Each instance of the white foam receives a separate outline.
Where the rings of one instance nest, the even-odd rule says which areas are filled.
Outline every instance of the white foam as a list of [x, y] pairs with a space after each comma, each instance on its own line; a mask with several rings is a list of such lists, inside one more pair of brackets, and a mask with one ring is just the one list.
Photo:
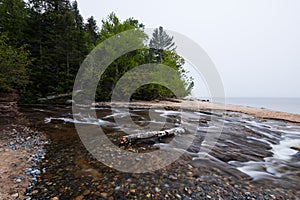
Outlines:
[[88, 118], [83, 118], [83, 120], [81, 121], [76, 119], [68, 118], [64, 118], [62, 117], [58, 118], [48, 117], [44, 119], [44, 121], [46, 124], [51, 122], [52, 120], [56, 120], [72, 123], [84, 124], [97, 125], [114, 125], [114, 123], [110, 122], [100, 119], [95, 119], [97, 120], [93, 119], [95, 120]]
[[299, 139], [289, 138], [285, 138], [285, 139], [280, 141], [280, 143], [275, 145], [271, 145], [272, 149], [271, 152], [273, 152], [273, 157], [277, 159], [288, 161], [293, 157], [290, 157], [298, 152], [290, 147], [300, 147], [300, 137]]
[[286, 137], [277, 144], [271, 144], [272, 149], [270, 151], [274, 154], [270, 157], [264, 158], [264, 161], [258, 162], [253, 161], [245, 162], [230, 161], [229, 164], [236, 166], [238, 170], [248, 175], [254, 179], [268, 178], [275, 177], [281, 177], [286, 174], [291, 173], [287, 170], [283, 170], [288, 164], [292, 162], [292, 156], [299, 152], [290, 148], [293, 147], [300, 147], [300, 138], [290, 138]]

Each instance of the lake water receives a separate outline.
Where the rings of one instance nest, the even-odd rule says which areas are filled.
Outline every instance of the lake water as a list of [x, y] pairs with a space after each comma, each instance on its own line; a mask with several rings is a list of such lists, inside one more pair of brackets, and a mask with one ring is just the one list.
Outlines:
[[247, 106], [261, 108], [263, 108], [271, 110], [286, 112], [291, 113], [300, 114], [300, 98], [226, 98], [226, 103], [229, 104]]
[[[208, 199], [207, 194], [213, 199], [248, 199], [242, 194], [249, 193], [249, 197], [256, 199], [265, 199], [267, 198], [253, 198], [253, 189], [259, 195], [263, 194], [268, 195], [272, 190], [272, 195], [281, 195], [282, 199], [294, 199], [287, 195], [297, 196], [296, 192], [300, 190], [299, 186], [300, 178], [300, 155], [298, 151], [300, 140], [300, 125], [280, 120], [259, 119], [247, 114], [228, 112], [222, 114], [204, 110], [198, 111], [183, 111], [159, 109], [150, 110], [150, 107], [136, 107], [127, 112], [123, 107], [98, 107], [94, 108], [82, 107], [72, 115], [72, 108], [68, 106], [41, 105], [35, 107], [25, 106], [21, 108], [22, 113], [40, 130], [45, 133], [49, 142], [45, 147], [45, 159], [41, 161], [38, 168], [41, 173], [37, 181], [32, 178], [32, 183], [26, 193], [33, 199], [147, 199]], [[160, 127], [162, 123], [165, 130], [180, 126], [188, 127], [188, 132], [177, 137], [154, 138], [133, 142], [122, 146], [121, 139], [124, 135], [141, 132], [149, 123], [153, 123], [155, 128]], [[115, 164], [121, 163], [127, 169], [139, 169], [143, 165], [153, 170], [153, 165], [162, 162], [167, 162], [170, 158], [163, 157], [163, 155], [147, 157], [146, 153], [158, 150], [176, 155], [179, 151], [183, 153], [174, 163], [155, 171], [143, 174], [122, 172], [100, 162], [96, 158], [104, 158]], [[123, 151], [133, 153], [140, 153], [138, 159], [123, 158], [105, 143], [99, 146], [99, 139], [94, 133], [95, 128], [101, 128], [109, 140]], [[218, 136], [214, 132], [216, 125], [211, 119], [212, 115], [219, 122], [224, 124], [222, 134]], [[86, 114], [86, 110], [94, 109], [97, 115], [96, 119]], [[84, 136], [77, 134], [76, 125], [81, 124]], [[218, 142], [214, 145], [210, 140], [218, 137]], [[134, 123], [128, 123], [127, 117], [131, 118]], [[188, 148], [184, 148], [186, 143], [192, 142]], [[190, 134], [190, 130], [195, 132]]]

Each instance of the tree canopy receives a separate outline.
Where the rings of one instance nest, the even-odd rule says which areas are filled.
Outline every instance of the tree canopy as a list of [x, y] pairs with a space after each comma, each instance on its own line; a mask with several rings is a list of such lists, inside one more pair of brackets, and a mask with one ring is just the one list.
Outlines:
[[29, 52], [24, 49], [26, 48], [22, 47], [18, 48], [12, 46], [8, 44], [8, 38], [5, 34], [1, 33], [0, 38], [0, 90], [9, 90], [16, 89], [20, 90], [24, 89], [24, 87], [28, 82], [29, 78], [26, 69], [26, 67], [30, 65], [31, 62], [29, 56]]
[[[142, 47], [132, 52], [126, 54], [113, 61], [100, 78], [96, 96], [97, 100], [110, 100], [113, 89], [120, 78], [130, 70], [137, 66], [148, 63], [164, 64], [179, 72], [181, 78], [185, 74], [181, 67], [184, 63], [184, 59], [177, 55], [172, 35], [170, 36], [160, 27], [154, 31], [153, 36], [150, 41], [144, 31], [144, 25], [134, 18], [130, 18], [122, 21], [113, 13], [101, 21], [101, 27], [99, 28], [96, 21], [92, 16], [85, 21], [81, 15], [76, 1], [71, 2], [68, 0], [30, 0], [26, 1], [20, 0], [0, 0], [0, 26], [1, 42], [0, 52], [1, 50], [0, 77], [1, 87], [18, 89], [21, 93], [21, 100], [27, 102], [32, 103], [37, 102], [37, 99], [56, 94], [68, 93], [72, 92], [74, 81], [80, 65], [92, 49], [102, 42], [111, 37], [128, 30], [135, 30], [139, 32], [139, 36], [131, 40], [138, 44]], [[152, 99], [160, 97], [170, 97], [175, 95], [166, 88], [155, 84], [141, 86], [133, 95], [133, 98], [140, 99]], [[186, 88], [186, 80], [180, 79], [181, 87]], [[186, 89], [183, 89], [182, 96], [187, 94]], [[159, 76], [159, 75], [153, 72], [153, 76]], [[9, 75], [11, 80], [6, 80]]]

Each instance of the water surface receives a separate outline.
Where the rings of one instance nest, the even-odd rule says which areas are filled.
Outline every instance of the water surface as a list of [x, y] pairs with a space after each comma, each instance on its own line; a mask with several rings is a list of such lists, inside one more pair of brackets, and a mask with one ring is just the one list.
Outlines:
[[[50, 143], [46, 148], [46, 157], [40, 166], [45, 171], [40, 177], [30, 195], [35, 199], [50, 199], [54, 197], [61, 199], [81, 198], [86, 199], [144, 199], [148, 198], [157, 199], [201, 199], [205, 198], [214, 191], [223, 191], [221, 197], [225, 199], [231, 198], [230, 194], [226, 195], [226, 191], [232, 191], [236, 187], [236, 195], [241, 191], [249, 191], [254, 183], [267, 185], [271, 187], [280, 188], [284, 191], [289, 190], [294, 192], [299, 190], [300, 172], [300, 153], [293, 147], [300, 147], [300, 125], [278, 120], [257, 119], [249, 115], [231, 112], [215, 114], [211, 111], [182, 111], [166, 110], [158, 108], [153, 111], [163, 120], [156, 120], [155, 124], [164, 123], [166, 128], [178, 127], [183, 121], [198, 130], [192, 144], [187, 150], [183, 149], [184, 153], [182, 157], [172, 164], [157, 171], [143, 174], [133, 174], [120, 172], [103, 164], [95, 159], [86, 149], [78, 136], [73, 123], [81, 123], [87, 126], [96, 126], [101, 127], [112, 142], [118, 145], [121, 137], [125, 135], [124, 130], [136, 132], [132, 127], [115, 123], [116, 118], [123, 118], [129, 115], [120, 109], [113, 111], [109, 108], [101, 107], [96, 109], [98, 119], [96, 121], [83, 116], [74, 121], [70, 107], [48, 106], [41, 107], [23, 107], [22, 110], [35, 125], [46, 133]], [[158, 148], [173, 152], [180, 150], [171, 145], [168, 138], [159, 140], [155, 139], [127, 146], [119, 146], [126, 151], [141, 152], [154, 151]], [[206, 129], [214, 124], [210, 120], [212, 115], [224, 123], [223, 131], [214, 147], [209, 147], [210, 143], [205, 143], [206, 134], [211, 134]], [[142, 126], [150, 122], [148, 108], [136, 108], [131, 111], [130, 115], [135, 123]], [[207, 154], [201, 151], [201, 147], [213, 149]], [[158, 162], [160, 158], [152, 157], [153, 163]], [[75, 115], [81, 116], [79, 112]], [[99, 149], [100, 154], [103, 149]]]

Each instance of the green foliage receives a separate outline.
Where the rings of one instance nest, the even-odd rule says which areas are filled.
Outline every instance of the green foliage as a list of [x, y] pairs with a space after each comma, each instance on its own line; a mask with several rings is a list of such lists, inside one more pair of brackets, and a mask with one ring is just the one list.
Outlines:
[[32, 69], [30, 75], [31, 79], [31, 83], [27, 88], [27, 94], [24, 99], [27, 101], [33, 101], [41, 97], [45, 97], [50, 95], [62, 93], [68, 93], [72, 91], [75, 77], [82, 62], [91, 49], [91, 43], [88, 39], [88, 34], [85, 29], [86, 25], [85, 25], [78, 9], [78, 6], [76, 1], [71, 4], [68, 0], [46, 0], [48, 1], [30, 0], [30, 13], [27, 18], [29, 26], [26, 33], [28, 37], [28, 44], [30, 44], [32, 55], [34, 61], [31, 67]]
[[[133, 35], [126, 35], [116, 42], [119, 48], [138, 46], [138, 49], [121, 56], [114, 60], [99, 78], [99, 73], [95, 74], [92, 68], [85, 68], [86, 78], [96, 77], [96, 80], [100, 79], [96, 94], [97, 100], [109, 100], [116, 85], [122, 76], [137, 66], [149, 63], [153, 63], [166, 65], [178, 72], [179, 76], [172, 77], [174, 86], [181, 88], [179, 93], [181, 97], [187, 94], [186, 90], [188, 83], [184, 78], [185, 74], [182, 68], [184, 61], [175, 51], [175, 45], [172, 37], [166, 34], [162, 27], [155, 30], [148, 46], [148, 36], [143, 32], [144, 25], [137, 20], [132, 18], [122, 21], [112, 12], [102, 23], [101, 29], [98, 29], [96, 21], [93, 17], [88, 18], [87, 23], [85, 23], [78, 9], [77, 1], [61, 0], [0, 0], [0, 54], [0, 81], [2, 89], [22, 89], [21, 100], [32, 103], [36, 102], [38, 98], [42, 98], [53, 94], [68, 93], [72, 92], [75, 77], [82, 62], [91, 51], [109, 38], [129, 30], [135, 30]], [[136, 90], [132, 97], [136, 99], [151, 99], [161, 97], [174, 97], [172, 90], [157, 83], [152, 83], [140, 87]], [[104, 50], [106, 55], [113, 57], [117, 55], [118, 49], [112, 49], [109, 44]], [[150, 78], [163, 79], [164, 75], [158, 70], [150, 73]], [[101, 62], [105, 63], [106, 57]], [[125, 86], [124, 91], [129, 90]]]
[[26, 71], [26, 67], [30, 65], [29, 52], [25, 50], [25, 48], [24, 47], [16, 48], [8, 44], [8, 38], [5, 34], [1, 33], [0, 38], [0, 90], [8, 90], [15, 89], [20, 90], [24, 88], [24, 87], [28, 82], [28, 76]]
[[87, 34], [88, 40], [88, 44], [90, 45], [89, 48], [91, 50], [96, 46], [99, 34], [98, 36], [98, 27], [96, 21], [93, 17], [89, 17], [91, 18], [88, 18], [87, 23], [85, 26], [85, 29]]
[[[140, 65], [140, 64], [144, 63], [145, 59], [143, 55], [142, 50], [135, 50], [137, 51], [130, 52], [120, 57], [110, 64], [101, 77], [97, 91], [96, 98], [99, 100], [109, 100], [111, 97], [114, 88], [119, 79], [128, 71], [133, 68]], [[131, 18], [128, 19], [123, 22], [121, 22], [113, 12], [108, 16], [107, 20], [103, 20], [101, 30], [99, 36], [98, 43], [100, 43], [111, 37], [128, 30], [136, 30], [134, 37], [129, 34], [122, 35], [122, 38], [119, 39], [117, 45], [120, 49], [127, 48], [129, 44], [133, 46], [145, 47], [144, 42], [148, 36], [141, 29], [145, 26], [137, 21]], [[117, 49], [106, 49], [106, 54], [112, 56], [116, 54]], [[114, 44], [108, 45], [106, 47], [115, 46]]]
[[158, 63], [162, 61], [163, 59], [163, 51], [166, 50], [172, 52], [172, 51], [174, 52], [176, 48], [175, 45], [175, 43], [173, 41], [173, 35], [172, 37], [167, 34], [163, 29], [164, 28], [160, 26], [160, 27], [155, 29], [152, 35], [152, 37], [149, 44], [150, 51], [150, 55], [153, 60]]
[[25, 40], [24, 32], [26, 25], [27, 27], [26, 21], [26, 17], [28, 13], [28, 11], [25, 6], [25, 3], [21, 0], [0, 0], [0, 32], [8, 34], [10, 38], [9, 39], [8, 43], [15, 46], [21, 46], [24, 44]]

